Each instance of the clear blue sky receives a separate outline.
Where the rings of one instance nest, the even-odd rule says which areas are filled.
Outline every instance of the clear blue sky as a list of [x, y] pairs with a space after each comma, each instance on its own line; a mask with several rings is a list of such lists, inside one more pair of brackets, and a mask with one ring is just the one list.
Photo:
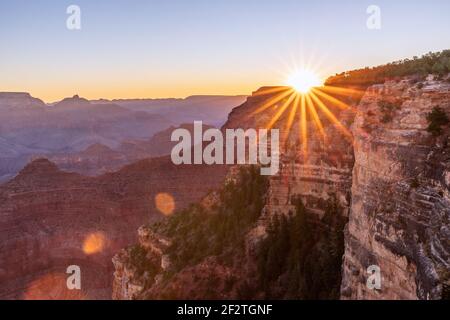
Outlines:
[[[142, 97], [181, 97], [193, 94], [247, 94], [263, 85], [281, 84], [292, 70], [292, 62], [310, 58], [313, 64], [320, 62], [319, 71], [323, 76], [353, 68], [376, 65], [402, 58], [450, 48], [450, 0], [417, 1], [413, 0], [347, 0], [311, 1], [289, 0], [167, 0], [154, 1], [132, 0], [0, 0], [0, 91], [27, 91], [38, 97], [50, 101], [78, 93], [89, 98]], [[82, 13], [82, 30], [69, 32], [66, 27], [66, 8], [71, 4], [79, 5]], [[380, 6], [382, 15], [382, 29], [377, 32], [366, 28], [367, 8], [371, 3]]]

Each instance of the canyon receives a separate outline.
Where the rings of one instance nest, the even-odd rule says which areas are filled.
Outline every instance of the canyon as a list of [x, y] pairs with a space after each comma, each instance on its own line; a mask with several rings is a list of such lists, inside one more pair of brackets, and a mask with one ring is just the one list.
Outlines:
[[[339, 122], [334, 121], [315, 98], [306, 107], [306, 117], [292, 109], [283, 110], [290, 98], [286, 96], [269, 105], [269, 101], [291, 89], [282, 87], [263, 87], [256, 91], [230, 113], [222, 129], [266, 129], [269, 125], [280, 132], [280, 171], [273, 177], [262, 177], [257, 167], [244, 165], [174, 165], [168, 156], [137, 161], [120, 169], [122, 163], [110, 167], [112, 171], [93, 177], [63, 171], [54, 163], [46, 159], [36, 159], [27, 165], [14, 178], [0, 186], [0, 297], [10, 299], [239, 299], [448, 299], [450, 283], [450, 128], [447, 121], [433, 122], [432, 114], [450, 117], [450, 77], [431, 76], [425, 77], [405, 76], [365, 85], [341, 85], [341, 90], [328, 91], [321, 101]], [[80, 292], [67, 290], [65, 270], [70, 265], [80, 265], [82, 272], [82, 288]], [[172, 126], [153, 141], [146, 139], [152, 150], [161, 145], [161, 156], [174, 145], [169, 142]], [[111, 163], [111, 151], [141, 150], [139, 143], [124, 144], [118, 150], [99, 144], [91, 148], [105, 154], [105, 163]], [[367, 285], [370, 266], [378, 266], [381, 273], [381, 289], [372, 290]], [[41, 105], [40, 101], [21, 93], [20, 98], [28, 101], [24, 107]], [[322, 90], [331, 90], [335, 84], [331, 81]], [[97, 100], [96, 105], [110, 103]]]
[[[0, 187], [0, 299], [109, 299], [111, 295], [112, 276], [113, 270], [111, 259], [116, 252], [136, 241], [136, 229], [143, 224], [157, 221], [168, 214], [166, 202], [169, 202], [173, 209], [180, 209], [200, 199], [221, 182], [226, 169], [222, 166], [174, 166], [168, 157], [141, 160], [116, 172], [95, 177], [85, 177], [75, 173], [67, 173], [60, 170], [52, 163], [46, 159], [37, 159], [26, 166], [17, 177]], [[68, 290], [66, 286], [66, 268], [71, 265], [77, 265], [81, 268], [82, 282], [82, 290], [75, 292]], [[158, 200], [161, 195], [164, 202]]]
[[28, 93], [0, 92], [0, 175], [0, 184], [13, 178], [30, 161], [44, 157], [52, 160], [62, 169], [87, 175], [95, 175], [118, 170], [122, 166], [145, 158], [171, 154], [167, 150], [168, 142], [162, 143], [165, 147], [160, 146], [158, 140], [165, 136], [170, 128], [183, 126], [197, 120], [216, 126], [221, 126], [226, 120], [228, 112], [245, 100], [245, 96], [194, 96], [183, 99], [137, 99], [111, 101], [103, 99], [90, 101], [77, 95], [55, 103], [45, 103], [41, 100], [33, 97]]
[[[169, 155], [175, 145], [171, 140], [171, 136], [174, 131], [178, 129], [188, 130], [186, 132], [193, 132], [193, 124], [182, 124], [179, 126], [172, 126], [155, 134], [149, 139], [128, 139], [120, 143], [120, 145], [114, 149], [102, 144], [94, 144], [79, 152], [69, 153], [60, 153], [37, 155], [33, 155], [33, 159], [45, 157], [57, 165], [59, 169], [69, 172], [73, 172], [88, 176], [96, 176], [100, 174], [117, 171], [124, 166], [141, 160]], [[213, 127], [205, 125], [205, 129], [212, 129]], [[191, 148], [191, 144], [187, 148]]]
[[[449, 126], [445, 125], [437, 136], [431, 132], [430, 114], [439, 109], [448, 117], [450, 113], [450, 82], [446, 79], [431, 75], [419, 80], [415, 77], [402, 77], [367, 86], [345, 88], [345, 107], [335, 99], [328, 99], [327, 107], [345, 127], [351, 128], [351, 137], [344, 133], [339, 125], [319, 114], [325, 134], [321, 137], [311, 121], [307, 132], [308, 140], [301, 140], [301, 126], [286, 126], [291, 116], [288, 111], [280, 117], [272, 127], [280, 129], [281, 145], [281, 169], [278, 175], [270, 177], [257, 203], [262, 202], [261, 212], [249, 213], [256, 204], [225, 201], [234, 188], [246, 190], [246, 181], [255, 181], [239, 174], [239, 167], [233, 167], [225, 181], [239, 181], [235, 184], [225, 183], [223, 189], [214, 196], [209, 195], [194, 208], [157, 225], [145, 225], [139, 229], [138, 245], [123, 250], [113, 258], [115, 269], [113, 292], [114, 299], [262, 299], [266, 298], [337, 299], [443, 299], [449, 298], [450, 242], [450, 189]], [[261, 88], [231, 112], [228, 121], [223, 128], [264, 128], [273, 119], [287, 98], [255, 115], [256, 111], [276, 94], [264, 94], [280, 88]], [[226, 211], [239, 215], [247, 211], [253, 218], [249, 223], [230, 227], [232, 233], [237, 228], [234, 242], [222, 244], [212, 233], [197, 239], [221, 250], [198, 255], [202, 243], [180, 246], [179, 231], [189, 240], [206, 228], [217, 228], [214, 216], [219, 215], [228, 226]], [[283, 245], [272, 244], [287, 236], [285, 230], [291, 233], [297, 220], [308, 226], [307, 235], [290, 237]], [[370, 266], [378, 266], [381, 273], [381, 288], [373, 290], [367, 284]], [[269, 267], [273, 268], [270, 256], [294, 267], [277, 266], [278, 270], [267, 273]], [[197, 231], [186, 231], [193, 221], [201, 225]], [[273, 253], [278, 248], [292, 252], [293, 256]], [[271, 275], [271, 280], [262, 285], [258, 276]], [[296, 253], [303, 257], [298, 265], [294, 261]], [[226, 235], [231, 231], [213, 230]], [[299, 283], [291, 287], [292, 279]], [[180, 264], [181, 257], [188, 261]]]
[[[5, 120], [0, 125], [0, 179], [6, 182], [0, 186], [0, 284], [0, 299], [107, 299], [111, 297], [112, 275], [111, 259], [114, 253], [136, 241], [135, 230], [142, 224], [160, 219], [171, 210], [180, 209], [198, 200], [220, 183], [226, 167], [210, 166], [174, 166], [168, 156], [174, 144], [170, 140], [171, 131], [181, 127], [191, 132], [192, 125], [182, 123], [183, 119], [210, 117], [213, 122], [222, 122], [227, 119], [222, 115], [242, 100], [242, 96], [198, 96], [185, 99], [121, 100], [116, 103], [106, 100], [92, 101], [76, 96], [49, 105], [27, 93], [0, 93], [0, 117]], [[75, 293], [66, 288], [66, 268], [71, 265], [81, 266], [83, 279], [81, 292]], [[160, 116], [161, 110], [166, 110], [172, 117], [168, 122]]]

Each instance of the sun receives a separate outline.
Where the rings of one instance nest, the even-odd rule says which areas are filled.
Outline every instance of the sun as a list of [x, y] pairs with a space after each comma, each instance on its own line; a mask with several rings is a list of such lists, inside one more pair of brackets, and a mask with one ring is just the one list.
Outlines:
[[[323, 77], [319, 76], [320, 73], [315, 72], [316, 68], [294, 66], [291, 70], [297, 70], [296, 72], [292, 72], [290, 77], [285, 76], [285, 80], [284, 85], [263, 88], [254, 94], [263, 97], [257, 107], [247, 116], [250, 118], [262, 112], [269, 112], [273, 113], [263, 126], [269, 130], [273, 128], [283, 128], [283, 141], [287, 141], [291, 134], [291, 129], [298, 134], [301, 142], [301, 151], [305, 158], [308, 156], [309, 144], [308, 145], [309, 136], [316, 130], [324, 143], [328, 142], [328, 137], [329, 133], [327, 129], [330, 126], [337, 129], [346, 139], [353, 142], [353, 135], [347, 127], [345, 123], [341, 123], [335, 112], [339, 113], [345, 111], [356, 113], [356, 109], [346, 102], [347, 97], [361, 97], [366, 92], [356, 89], [344, 88], [327, 84]], [[286, 123], [281, 123], [284, 119]]]
[[300, 70], [296, 72], [287, 79], [287, 84], [293, 88], [299, 93], [304, 94], [309, 93], [312, 88], [324, 85], [319, 76], [310, 70], [304, 69], [305, 70]]

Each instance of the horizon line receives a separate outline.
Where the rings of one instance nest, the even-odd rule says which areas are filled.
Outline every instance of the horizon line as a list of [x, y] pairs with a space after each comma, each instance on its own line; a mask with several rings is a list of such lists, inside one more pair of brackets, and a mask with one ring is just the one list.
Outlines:
[[[160, 97], [146, 97], [124, 98], [106, 98], [102, 97], [98, 98], [88, 98], [79, 94], [75, 93], [76, 94], [66, 96], [60, 99], [54, 100], [47, 100], [38, 96], [39, 95], [35, 95], [30, 91], [0, 91], [0, 95], [5, 94], [21, 94], [28, 95], [33, 98], [38, 99], [49, 105], [61, 102], [62, 100], [78, 97], [78, 98], [87, 100], [91, 102], [100, 101], [110, 101], [110, 102], [122, 100], [178, 100], [185, 100], [189, 98], [198, 97], [246, 97], [251, 96], [252, 93], [248, 94], [195, 94], [184, 96], [178, 97], [174, 96]], [[253, 92], [260, 90], [261, 88], [274, 87], [284, 87], [281, 85], [275, 86], [262, 86]]]

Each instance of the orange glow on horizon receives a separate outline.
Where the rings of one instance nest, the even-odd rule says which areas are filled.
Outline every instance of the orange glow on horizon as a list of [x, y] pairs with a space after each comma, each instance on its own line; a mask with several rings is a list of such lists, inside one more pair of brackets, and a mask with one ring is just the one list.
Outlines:
[[28, 92], [34, 97], [42, 100], [47, 103], [53, 103], [75, 95], [91, 100], [108, 99], [106, 100], [123, 99], [183, 99], [190, 96], [201, 95], [249, 96], [256, 88], [265, 86], [264, 82], [257, 83], [252, 82], [236, 84], [231, 81], [227, 82], [223, 81], [211, 81], [207, 84], [203, 83], [156, 83], [152, 82], [146, 83], [139, 82], [115, 83], [105, 83], [79, 80], [74, 83], [52, 83], [42, 82], [36, 85], [33, 85], [22, 82], [15, 85], [3, 86], [0, 91], [5, 92]]

